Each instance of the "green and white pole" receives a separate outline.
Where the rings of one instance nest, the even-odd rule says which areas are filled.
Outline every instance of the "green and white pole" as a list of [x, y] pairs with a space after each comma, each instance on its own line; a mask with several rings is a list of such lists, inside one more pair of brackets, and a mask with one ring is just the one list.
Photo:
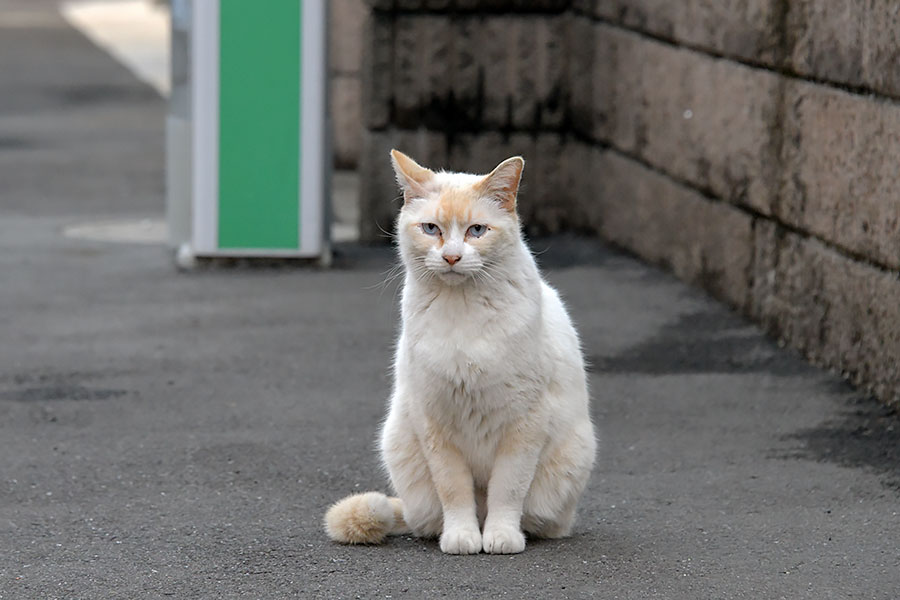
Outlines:
[[259, 3], [240, 0], [195, 0], [192, 5], [191, 50], [191, 252], [196, 256], [220, 256], [323, 257], [329, 251], [326, 222], [329, 163], [327, 136], [327, 87], [326, 32], [327, 4], [325, 0], [268, 0]]

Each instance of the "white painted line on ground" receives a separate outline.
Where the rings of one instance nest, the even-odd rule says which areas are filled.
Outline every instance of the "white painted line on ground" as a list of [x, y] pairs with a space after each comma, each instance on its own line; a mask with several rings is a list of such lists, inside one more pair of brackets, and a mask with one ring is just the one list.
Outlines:
[[103, 221], [66, 226], [63, 230], [63, 235], [68, 238], [98, 241], [143, 244], [164, 244], [168, 237], [167, 226], [164, 220], [151, 218], [134, 219]]
[[61, 15], [74, 27], [132, 71], [143, 81], [151, 85], [166, 97], [170, 89], [170, 31], [168, 10], [165, 5], [146, 0], [84, 0], [63, 2], [60, 8]]

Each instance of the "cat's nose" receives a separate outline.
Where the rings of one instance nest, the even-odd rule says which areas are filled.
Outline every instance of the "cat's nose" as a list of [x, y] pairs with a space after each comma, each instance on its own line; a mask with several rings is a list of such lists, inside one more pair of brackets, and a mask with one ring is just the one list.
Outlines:
[[457, 263], [460, 259], [460, 255], [443, 255], [443, 259], [449, 264], [452, 266]]

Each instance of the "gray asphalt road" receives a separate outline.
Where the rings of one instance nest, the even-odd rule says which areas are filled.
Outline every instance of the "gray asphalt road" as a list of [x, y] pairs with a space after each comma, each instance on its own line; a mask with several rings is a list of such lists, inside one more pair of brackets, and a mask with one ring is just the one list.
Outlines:
[[[598, 460], [572, 539], [531, 542], [523, 555], [451, 557], [440, 554], [435, 542], [400, 537], [381, 547], [342, 547], [327, 541], [319, 522], [328, 503], [352, 491], [386, 488], [372, 447], [389, 387], [388, 367], [396, 320], [395, 287], [379, 285], [392, 260], [389, 248], [343, 247], [335, 269], [231, 269], [179, 274], [161, 247], [79, 241], [60, 236], [62, 226], [94, 217], [157, 214], [162, 210], [162, 101], [64, 25], [4, 27], [0, 16], [0, 136], [16, 141], [0, 146], [0, 598], [478, 598], [896, 598], [900, 585], [900, 432], [896, 418], [833, 376], [808, 366], [723, 307], [662, 273], [590, 241], [559, 238], [534, 242], [549, 276], [566, 297], [592, 362], [593, 411], [602, 440]], [[55, 85], [66, 79], [70, 97], [80, 95], [79, 71], [92, 91], [78, 102], [60, 101]]]
[[32, 215], [116, 214], [161, 212], [163, 206], [164, 180], [160, 175], [164, 149], [163, 122], [165, 107], [156, 91], [138, 83], [129, 71], [94, 47], [61, 19], [54, 8], [58, 2], [45, 0], [0, 0], [0, 207], [5, 212]]

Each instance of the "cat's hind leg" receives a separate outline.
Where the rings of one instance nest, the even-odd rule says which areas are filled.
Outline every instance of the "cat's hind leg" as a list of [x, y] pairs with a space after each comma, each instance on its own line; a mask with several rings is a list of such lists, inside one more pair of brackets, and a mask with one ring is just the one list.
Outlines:
[[430, 474], [429, 469], [418, 440], [406, 420], [395, 413], [391, 413], [385, 423], [381, 443], [382, 458], [387, 468], [393, 486], [403, 503], [403, 519], [413, 534], [420, 537], [439, 537], [442, 529], [442, 507]]
[[552, 539], [566, 537], [570, 534], [575, 521], [577, 501], [577, 497], [570, 499], [567, 505], [552, 514], [546, 513], [541, 517], [535, 512], [524, 512], [522, 524], [523, 529], [529, 536]]
[[596, 444], [592, 427], [588, 421], [563, 438], [562, 442], [548, 448], [541, 456], [523, 508], [522, 528], [531, 536], [547, 538], [558, 538], [569, 536], [575, 520], [577, 503], [587, 483], [593, 463]]

